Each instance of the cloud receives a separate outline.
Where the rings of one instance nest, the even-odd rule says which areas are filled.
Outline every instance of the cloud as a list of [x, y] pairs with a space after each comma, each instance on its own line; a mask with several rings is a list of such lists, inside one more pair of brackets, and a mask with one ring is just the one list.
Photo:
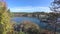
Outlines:
[[13, 8], [10, 7], [11, 12], [34, 12], [38, 11], [41, 12], [42, 11], [47, 12], [51, 12], [49, 8], [50, 7], [38, 7], [40, 6], [37, 7], [28, 6], [24, 7], [11, 7]]

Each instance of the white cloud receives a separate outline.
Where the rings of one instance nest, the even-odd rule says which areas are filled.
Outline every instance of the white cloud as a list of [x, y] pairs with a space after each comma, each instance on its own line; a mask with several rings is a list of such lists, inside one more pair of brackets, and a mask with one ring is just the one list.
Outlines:
[[10, 8], [12, 12], [30, 12], [39, 11], [50, 12], [51, 12], [49, 8], [50, 7], [37, 7], [27, 6], [25, 7], [16, 7]]

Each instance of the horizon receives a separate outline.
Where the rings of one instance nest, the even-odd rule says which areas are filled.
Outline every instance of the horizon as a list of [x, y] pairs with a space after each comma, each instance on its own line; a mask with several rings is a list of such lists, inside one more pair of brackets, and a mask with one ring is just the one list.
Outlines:
[[41, 11], [47, 12], [51, 12], [50, 8], [49, 7], [52, 1], [53, 0], [12, 0], [14, 1], [10, 0], [7, 0], [6, 2], [8, 6], [8, 7], [11, 11], [12, 12], [43, 12]]

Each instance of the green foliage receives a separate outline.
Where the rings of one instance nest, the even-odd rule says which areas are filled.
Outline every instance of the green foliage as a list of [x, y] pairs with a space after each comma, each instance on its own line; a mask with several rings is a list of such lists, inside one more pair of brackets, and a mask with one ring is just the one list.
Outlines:
[[10, 32], [11, 27], [10, 22], [10, 16], [8, 12], [7, 11], [6, 7], [0, 7], [1, 8], [0, 11], [0, 34], [6, 34], [9, 30]]
[[20, 31], [19, 34], [26, 34], [24, 32]]
[[[3, 32], [6, 32], [10, 29], [10, 18], [6, 12], [5, 11], [2, 15], [1, 23], [3, 26], [3, 30], [4, 28]], [[4, 33], [4, 34], [5, 34], [6, 33]]]

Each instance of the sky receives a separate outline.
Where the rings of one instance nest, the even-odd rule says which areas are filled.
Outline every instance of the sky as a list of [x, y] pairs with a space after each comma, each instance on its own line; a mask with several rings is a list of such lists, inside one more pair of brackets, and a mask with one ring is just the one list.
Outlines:
[[51, 12], [49, 7], [52, 1], [53, 0], [7, 0], [6, 2], [8, 7], [11, 11], [12, 12], [41, 12], [42, 11], [47, 12]]

